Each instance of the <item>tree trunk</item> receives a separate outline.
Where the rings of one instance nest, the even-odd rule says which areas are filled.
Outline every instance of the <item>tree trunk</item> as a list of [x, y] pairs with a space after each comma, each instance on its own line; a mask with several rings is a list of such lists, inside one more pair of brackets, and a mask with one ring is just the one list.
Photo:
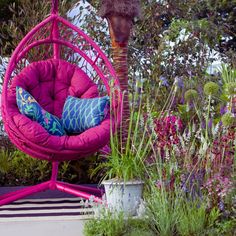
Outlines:
[[127, 135], [129, 124], [130, 115], [129, 100], [128, 77], [128, 63], [127, 59], [128, 43], [131, 29], [132, 29], [134, 17], [140, 17], [140, 0], [101, 0], [100, 15], [108, 20], [111, 41], [113, 60], [114, 67], [118, 78], [120, 82], [121, 89], [123, 93], [123, 111], [121, 127], [122, 135], [122, 143], [125, 143], [127, 139]]
[[[123, 110], [121, 127], [122, 135], [122, 139], [124, 143], [126, 140], [129, 123], [130, 114], [129, 103], [129, 99], [128, 76], [128, 65], [127, 58], [128, 42], [130, 31], [132, 24], [131, 20], [121, 17], [114, 16], [110, 16], [108, 19], [109, 24], [109, 28], [111, 39], [113, 62], [115, 70], [120, 82], [120, 86], [123, 93]], [[125, 25], [125, 31], [123, 28]], [[123, 29], [123, 33], [120, 31]]]

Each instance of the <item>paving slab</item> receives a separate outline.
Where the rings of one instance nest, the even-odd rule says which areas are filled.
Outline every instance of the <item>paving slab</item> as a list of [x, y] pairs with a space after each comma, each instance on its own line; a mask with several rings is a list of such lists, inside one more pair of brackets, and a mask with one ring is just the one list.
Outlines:
[[18, 220], [12, 221], [14, 220], [11, 220], [7, 222], [0, 222], [0, 235], [9, 236], [65, 236], [83, 236], [83, 228], [85, 220], [81, 219], [71, 218], [66, 218], [64, 217], [60, 219], [51, 219], [51, 217], [46, 218], [42, 219], [23, 219], [23, 221]]
[[82, 199], [78, 198], [44, 198], [42, 199], [23, 199], [10, 204], [6, 205], [0, 207], [0, 236], [70, 236], [83, 236], [83, 227], [85, 223], [88, 219], [92, 218], [94, 213], [92, 207], [88, 206]]

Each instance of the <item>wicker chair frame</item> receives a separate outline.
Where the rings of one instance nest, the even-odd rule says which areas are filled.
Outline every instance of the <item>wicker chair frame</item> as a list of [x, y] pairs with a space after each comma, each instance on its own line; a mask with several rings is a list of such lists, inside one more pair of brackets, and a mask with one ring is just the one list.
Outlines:
[[[5, 76], [2, 93], [2, 116], [5, 129], [10, 139], [16, 146], [19, 149], [35, 158], [52, 161], [52, 175], [49, 181], [11, 193], [0, 196], [0, 205], [4, 205], [32, 194], [49, 189], [55, 189], [69, 193], [86, 199], [90, 199], [92, 195], [98, 195], [99, 197], [93, 197], [94, 201], [101, 202], [101, 190], [89, 187], [77, 186], [57, 181], [58, 167], [60, 159], [56, 159], [57, 155], [72, 156], [75, 160], [76, 150], [67, 150], [57, 151], [47, 147], [43, 147], [33, 142], [26, 137], [18, 129], [9, 112], [7, 104], [8, 98], [8, 91], [11, 85], [13, 78], [24, 68], [31, 63], [37, 61], [46, 60], [51, 58], [58, 59], [63, 59], [73, 64], [79, 65], [85, 72], [98, 86], [100, 95], [108, 94], [112, 96], [113, 120], [117, 126], [121, 120], [122, 108], [121, 104], [122, 98], [122, 94], [119, 88], [119, 82], [114, 69], [106, 56], [94, 41], [80, 29], [58, 15], [58, 0], [52, 0], [52, 7], [51, 14], [45, 19], [31, 30], [21, 41], [13, 53], [8, 65]], [[95, 152], [99, 150], [91, 150]]]

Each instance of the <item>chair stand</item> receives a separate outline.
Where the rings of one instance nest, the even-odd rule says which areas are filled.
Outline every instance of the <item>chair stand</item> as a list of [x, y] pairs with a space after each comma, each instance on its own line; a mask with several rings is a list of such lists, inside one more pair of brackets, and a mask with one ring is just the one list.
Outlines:
[[103, 203], [102, 199], [101, 197], [97, 197], [97, 195], [101, 196], [102, 195], [102, 191], [96, 188], [89, 187], [71, 184], [58, 181], [57, 182], [58, 171], [58, 167], [59, 163], [57, 162], [52, 162], [52, 173], [51, 178], [50, 180], [34, 186], [26, 187], [22, 189], [13, 192], [7, 193], [1, 196], [0, 197], [0, 206], [8, 204], [15, 201], [26, 197], [34, 194], [40, 192], [48, 190], [59, 190], [59, 191], [68, 193], [75, 196], [83, 198], [87, 200], [90, 200], [97, 203]]

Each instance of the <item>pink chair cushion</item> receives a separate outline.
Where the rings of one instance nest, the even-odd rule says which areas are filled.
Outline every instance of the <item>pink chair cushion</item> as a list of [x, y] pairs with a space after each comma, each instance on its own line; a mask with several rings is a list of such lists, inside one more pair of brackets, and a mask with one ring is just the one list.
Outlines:
[[87, 130], [80, 135], [70, 136], [64, 136], [60, 137], [51, 135], [40, 125], [36, 122], [32, 121], [28, 118], [19, 112], [16, 102], [16, 86], [20, 86], [31, 94], [45, 110], [58, 117], [61, 118], [64, 103], [68, 95], [81, 98], [93, 98], [98, 96], [98, 90], [96, 85], [80, 68], [65, 61], [56, 59], [51, 59], [44, 61], [34, 62], [24, 69], [14, 78], [11, 87], [8, 92], [8, 102], [9, 114], [13, 119], [19, 131], [32, 142], [47, 148], [51, 148], [57, 150], [77, 150], [78, 154], [85, 155], [96, 151], [108, 143], [110, 135], [110, 120], [108, 116], [100, 125]]

